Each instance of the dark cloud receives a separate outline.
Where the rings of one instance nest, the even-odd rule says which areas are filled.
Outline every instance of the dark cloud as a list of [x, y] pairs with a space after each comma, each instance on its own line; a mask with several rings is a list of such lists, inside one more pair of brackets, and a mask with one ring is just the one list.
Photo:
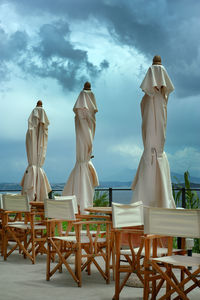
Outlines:
[[105, 60], [101, 61], [100, 66], [93, 65], [88, 59], [87, 52], [80, 49], [75, 49], [70, 40], [70, 32], [69, 25], [65, 22], [60, 21], [60, 22], [50, 24], [46, 24], [41, 27], [38, 33], [39, 42], [35, 46], [30, 46], [31, 39], [26, 32], [17, 31], [10, 35], [9, 35], [0, 27], [0, 47], [1, 51], [0, 72], [0, 81], [9, 79], [9, 69], [7, 65], [8, 62], [13, 62], [19, 66], [28, 74], [32, 76], [47, 77], [55, 79], [61, 84], [61, 86], [69, 90], [73, 90], [78, 85], [84, 81], [92, 79], [93, 82], [101, 73], [105, 69], [109, 67], [109, 63]]
[[186, 1], [158, 1], [127, 1], [126, 4], [121, 1], [112, 1], [98, 13], [104, 19], [111, 34], [120, 44], [136, 48], [150, 59], [156, 54], [161, 54], [163, 61], [173, 79], [177, 92], [177, 96], [184, 97], [200, 94], [200, 90], [199, 79], [200, 81], [199, 71], [196, 66], [200, 64], [200, 58], [199, 53], [200, 43], [197, 38], [200, 24], [197, 11], [200, 11], [200, 4], [195, 1], [188, 2]]
[[9, 72], [5, 62], [1, 61], [0, 64], [0, 82], [1, 82], [9, 80]]
[[70, 32], [69, 25], [65, 22], [60, 21], [55, 23], [42, 25], [38, 34], [39, 38], [39, 43], [31, 48], [23, 60], [20, 61], [20, 66], [28, 73], [33, 76], [47, 77], [55, 79], [65, 88], [72, 91], [77, 86], [84, 81], [90, 80], [94, 81], [101, 73], [105, 69], [109, 67], [109, 63], [105, 60], [101, 61], [100, 66], [93, 65], [88, 59], [87, 52], [80, 49], [75, 49], [70, 40]]
[[1, 61], [8, 61], [12, 60], [16, 58], [24, 52], [27, 46], [27, 41], [28, 37], [26, 33], [21, 31], [17, 31], [10, 35], [8, 35], [1, 27], [0, 30], [0, 41], [1, 57]]
[[4, 81], [9, 80], [9, 68], [8, 66], [9, 62], [13, 62], [11, 61], [17, 62], [26, 49], [27, 45], [27, 41], [28, 37], [26, 33], [21, 31], [17, 31], [9, 36], [0, 26], [0, 82]]

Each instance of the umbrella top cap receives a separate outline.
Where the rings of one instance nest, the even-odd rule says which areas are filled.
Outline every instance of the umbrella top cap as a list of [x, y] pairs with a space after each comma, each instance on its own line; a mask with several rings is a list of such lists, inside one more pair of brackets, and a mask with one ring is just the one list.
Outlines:
[[36, 107], [42, 107], [43, 105], [42, 101], [40, 99], [37, 103]]
[[162, 65], [161, 58], [159, 55], [155, 55], [153, 59], [153, 61], [152, 65]]
[[91, 86], [90, 82], [85, 82], [84, 86], [84, 90], [91, 90]]

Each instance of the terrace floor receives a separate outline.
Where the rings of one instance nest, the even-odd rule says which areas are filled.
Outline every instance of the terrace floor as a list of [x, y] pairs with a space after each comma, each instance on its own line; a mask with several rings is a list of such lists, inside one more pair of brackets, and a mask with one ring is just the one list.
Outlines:
[[[5, 262], [1, 256], [0, 259], [0, 299], [5, 300], [69, 300], [83, 299], [86, 300], [111, 300], [114, 293], [114, 282], [111, 278], [111, 282], [108, 286], [95, 267], [92, 267], [92, 275], [88, 276], [86, 272], [82, 272], [83, 280], [82, 286], [80, 289], [71, 277], [68, 272], [67, 273], [63, 267], [63, 273], [57, 273], [52, 277], [50, 281], [46, 281], [45, 277], [46, 267], [46, 255], [41, 255], [37, 256], [35, 265], [32, 265], [29, 259], [25, 259], [16, 252], [14, 252]], [[126, 286], [121, 293], [120, 300], [128, 300], [130, 299], [139, 300], [143, 299], [143, 288], [138, 288], [128, 287]], [[200, 300], [200, 289], [196, 289], [188, 295], [191, 300]]]

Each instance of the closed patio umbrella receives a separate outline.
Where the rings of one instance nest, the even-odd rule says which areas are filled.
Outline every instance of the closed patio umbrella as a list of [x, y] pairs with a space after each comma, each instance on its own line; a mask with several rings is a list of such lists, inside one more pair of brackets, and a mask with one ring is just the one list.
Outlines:
[[95, 97], [93, 93], [90, 88], [91, 86], [89, 82], [86, 82], [82, 91], [81, 91], [75, 104], [73, 110], [75, 114], [76, 147], [76, 162], [74, 167], [68, 179], [63, 191], [63, 195], [76, 195], [78, 205], [81, 213], [87, 213], [83, 210], [86, 208], [93, 205], [94, 187], [99, 185], [98, 178], [96, 171], [91, 161], [92, 149], [95, 132], [96, 122], [95, 115], [98, 110], [97, 109]]
[[144, 205], [156, 207], [161, 207], [172, 208], [176, 206], [173, 198], [169, 164], [165, 151], [164, 153], [165, 136], [167, 120], [167, 109], [168, 95], [175, 89], [168, 75], [166, 70], [162, 65], [160, 56], [155, 56], [152, 65], [148, 70], [146, 75], [140, 87], [144, 92], [145, 94], [142, 99], [141, 103], [142, 125], [142, 134], [144, 149], [137, 172], [131, 187], [134, 190], [132, 198], [132, 202], [142, 201]]
[[33, 110], [28, 120], [28, 129], [26, 135], [26, 149], [27, 153], [28, 165], [21, 182], [22, 190], [22, 194], [27, 194], [30, 201], [44, 201], [44, 198], [48, 198], [48, 193], [52, 190], [44, 170], [42, 168], [44, 163], [46, 154], [48, 137], [48, 129], [49, 121], [45, 111], [42, 107], [42, 101], [38, 101], [36, 106]]

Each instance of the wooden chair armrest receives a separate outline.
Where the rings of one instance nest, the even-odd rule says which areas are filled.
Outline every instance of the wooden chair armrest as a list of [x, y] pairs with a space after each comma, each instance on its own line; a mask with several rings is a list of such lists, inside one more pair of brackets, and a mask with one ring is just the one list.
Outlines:
[[31, 212], [23, 211], [12, 211], [4, 210], [3, 212], [4, 216], [6, 214], [14, 214], [17, 213], [15, 214], [19, 213], [17, 214], [22, 213], [29, 213]]
[[115, 232], [127, 233], [140, 234], [144, 234], [144, 231], [139, 229], [131, 229], [117, 228], [112, 228], [112, 230], [110, 231]]
[[69, 222], [69, 220], [63, 219], [44, 219], [46, 220], [42, 220], [42, 222], [50, 223], [54, 223], [57, 222], [55, 223]]
[[163, 235], [149, 234], [147, 235], [145, 235], [144, 238], [147, 239], [151, 239], [149, 240], [154, 239], [155, 239], [167, 237], [168, 236]]
[[76, 215], [77, 219], [103, 219], [110, 220], [110, 216], [106, 215], [77, 215], [77, 217]]
[[96, 220], [92, 221], [76, 221], [75, 220], [74, 225], [78, 225], [93, 224], [98, 224], [96, 225], [101, 224], [112, 224], [112, 222], [110, 221], [102, 221], [104, 220], [100, 221], [94, 221]]

